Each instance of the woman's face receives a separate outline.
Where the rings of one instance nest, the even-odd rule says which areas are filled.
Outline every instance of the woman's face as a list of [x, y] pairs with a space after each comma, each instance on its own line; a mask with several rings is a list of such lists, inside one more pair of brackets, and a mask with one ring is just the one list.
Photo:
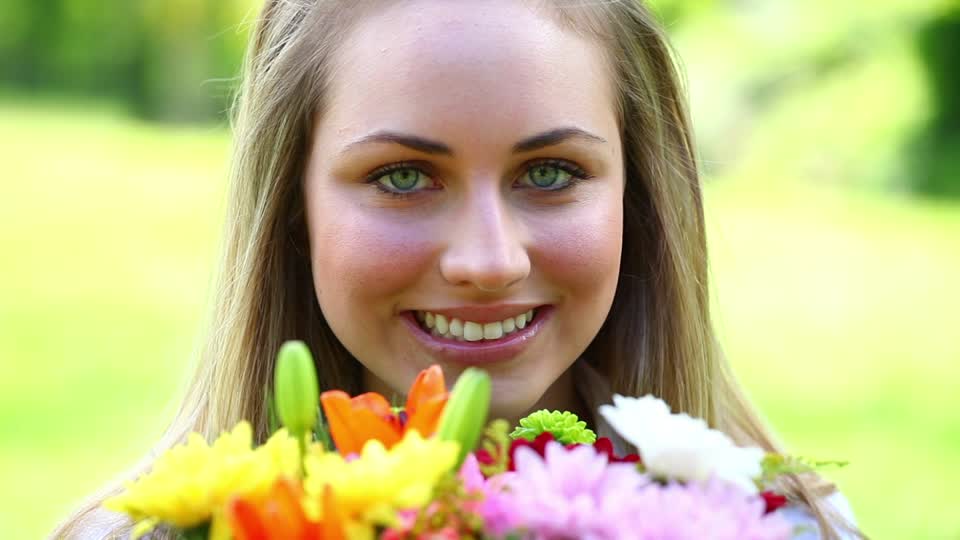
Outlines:
[[493, 378], [493, 415], [516, 419], [535, 407], [574, 408], [576, 404], [569, 367], [595, 337], [611, 306], [618, 278], [622, 238], [623, 164], [610, 77], [599, 46], [559, 26], [547, 15], [516, 1], [476, 1], [466, 10], [461, 3], [438, 0], [397, 3], [360, 21], [338, 51], [327, 110], [315, 125], [305, 189], [313, 275], [319, 306], [338, 339], [365, 366], [367, 389], [402, 394], [421, 369], [439, 362], [451, 382], [468, 365], [484, 367]]

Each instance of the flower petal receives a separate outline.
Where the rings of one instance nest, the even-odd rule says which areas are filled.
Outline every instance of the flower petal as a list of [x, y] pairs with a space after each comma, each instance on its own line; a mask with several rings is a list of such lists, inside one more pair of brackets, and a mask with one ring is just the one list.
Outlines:
[[365, 394], [352, 399], [343, 391], [329, 391], [323, 393], [320, 398], [329, 426], [331, 436], [342, 456], [360, 452], [367, 441], [373, 439], [381, 441], [385, 446], [390, 447], [400, 440], [399, 426], [382, 416], [383, 404], [389, 409], [389, 405], [382, 396]]
[[228, 503], [227, 508], [227, 516], [236, 540], [269, 540], [269, 533], [259, 510], [255, 504], [243, 498], [237, 498]]
[[333, 490], [330, 485], [325, 485], [323, 493], [323, 523], [322, 540], [346, 540], [343, 519], [338, 512]]
[[368, 410], [381, 417], [387, 418], [393, 415], [393, 410], [388, 400], [383, 396], [374, 392], [368, 392], [351, 398], [351, 404], [354, 409], [363, 409]]
[[408, 415], [413, 416], [424, 403], [435, 401], [438, 396], [444, 396], [444, 401], [447, 393], [444, 376], [442, 370], [438, 365], [434, 364], [428, 368], [421, 371], [418, 375], [411, 388], [407, 398], [405, 409]]
[[426, 437], [433, 435], [436, 431], [447, 401], [447, 395], [445, 391], [442, 395], [434, 396], [430, 399], [420, 402], [415, 411], [409, 415], [407, 423], [405, 427], [406, 430], [416, 430], [421, 436]]

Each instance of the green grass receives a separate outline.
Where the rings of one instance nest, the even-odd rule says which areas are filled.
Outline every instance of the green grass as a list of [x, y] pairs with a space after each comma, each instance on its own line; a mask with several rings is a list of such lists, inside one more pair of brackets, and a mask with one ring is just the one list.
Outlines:
[[831, 475], [850, 499], [862, 526], [873, 538], [960, 539], [960, 520], [951, 509], [960, 472], [955, 461], [960, 452], [960, 401], [956, 394], [960, 371], [960, 336], [956, 311], [960, 299], [960, 206], [800, 188], [767, 189], [714, 185], [707, 191], [718, 327], [741, 379], [795, 454], [851, 460], [851, 466]]
[[[0, 102], [0, 144], [4, 156], [0, 184], [0, 246], [4, 247], [0, 300], [0, 473], [8, 485], [0, 494], [0, 538], [39, 538], [81, 497], [144, 454], [170, 414], [186, 362], [199, 336], [223, 213], [227, 134], [220, 128], [174, 128], [139, 124], [108, 108], [17, 102]], [[960, 401], [956, 396], [960, 356], [956, 309], [960, 299], [960, 206], [799, 186], [764, 186], [759, 182], [716, 179], [708, 184], [707, 197], [716, 321], [728, 353], [753, 397], [793, 451], [810, 457], [848, 459], [852, 465], [831, 475], [850, 499], [864, 529], [877, 539], [960, 538], [953, 486], [960, 484]]]

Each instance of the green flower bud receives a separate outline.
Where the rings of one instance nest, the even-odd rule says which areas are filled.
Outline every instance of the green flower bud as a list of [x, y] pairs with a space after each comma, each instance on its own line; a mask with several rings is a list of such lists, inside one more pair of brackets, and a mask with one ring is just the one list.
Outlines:
[[289, 341], [284, 343], [278, 354], [274, 379], [274, 394], [277, 412], [281, 422], [296, 438], [302, 439], [304, 434], [312, 432], [317, 421], [319, 397], [318, 384], [314, 363], [310, 351], [302, 341]]
[[457, 441], [460, 445], [460, 451], [456, 465], [458, 469], [468, 453], [474, 450], [484, 429], [489, 409], [491, 397], [491, 379], [485, 371], [475, 368], [468, 368], [460, 376], [454, 386], [440, 419], [436, 435], [442, 440]]

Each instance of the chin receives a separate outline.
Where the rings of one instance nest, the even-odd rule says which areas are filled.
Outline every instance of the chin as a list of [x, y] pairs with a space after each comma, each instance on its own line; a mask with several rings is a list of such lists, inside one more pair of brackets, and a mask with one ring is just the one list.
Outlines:
[[541, 396], [539, 395], [531, 395], [529, 385], [523, 394], [505, 389], [500, 391], [494, 390], [491, 398], [490, 419], [503, 418], [515, 423], [518, 419], [528, 415], [533, 411]]

